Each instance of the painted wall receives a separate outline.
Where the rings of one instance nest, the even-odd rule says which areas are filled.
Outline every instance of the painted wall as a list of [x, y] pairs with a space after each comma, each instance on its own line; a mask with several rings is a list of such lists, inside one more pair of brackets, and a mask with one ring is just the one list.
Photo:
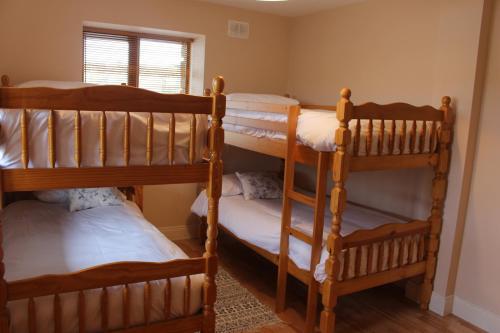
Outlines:
[[498, 239], [500, 228], [500, 222], [498, 202], [500, 195], [500, 178], [497, 173], [500, 168], [500, 158], [498, 154], [498, 146], [500, 142], [500, 133], [496, 127], [500, 120], [500, 4], [496, 1], [493, 15], [486, 72], [486, 77], [482, 102], [481, 118], [479, 124], [477, 147], [473, 168], [471, 190], [467, 213], [454, 299], [454, 313], [491, 332], [500, 332], [500, 289], [498, 285], [500, 273], [500, 266], [498, 262], [498, 253], [500, 253], [500, 243]]
[[[281, 17], [199, 2], [182, 0], [85, 0], [0, 0], [0, 74], [10, 74], [13, 84], [36, 79], [80, 81], [82, 76], [82, 26], [84, 21], [90, 21], [137, 27], [143, 27], [192, 33], [205, 36], [204, 73], [198, 73], [199, 78], [204, 76], [204, 86], [210, 87], [212, 77], [221, 74], [227, 79], [226, 91], [261, 92], [284, 94], [286, 87], [287, 65], [285, 61], [288, 51], [289, 20]], [[197, 185], [151, 186], [145, 189], [145, 215], [173, 238], [186, 237], [186, 229], [182, 227], [189, 219], [189, 208], [196, 195]], [[228, 19], [250, 22], [251, 31], [249, 40], [229, 38], [226, 34]], [[165, 219], [166, 211], [171, 215]]]
[[[414, 104], [429, 104], [439, 107], [441, 96], [450, 95], [457, 113], [456, 133], [453, 148], [449, 188], [445, 211], [445, 218], [432, 306], [435, 311], [445, 313], [451, 310], [446, 304], [446, 297], [452, 293], [449, 276], [454, 248], [460, 202], [463, 195], [463, 181], [467, 162], [471, 156], [468, 141], [474, 114], [473, 105], [483, 12], [483, 1], [459, 0], [430, 0], [414, 1], [378, 0], [361, 3], [294, 19], [291, 27], [289, 73], [288, 91], [302, 102], [334, 104], [338, 99], [338, 93], [342, 87], [350, 87], [353, 92], [352, 100], [357, 104], [370, 100], [381, 103], [404, 101]], [[385, 172], [352, 174], [348, 181], [349, 198], [354, 201], [391, 210], [409, 216], [425, 218], [429, 215], [432, 172], [406, 170], [398, 172]]]

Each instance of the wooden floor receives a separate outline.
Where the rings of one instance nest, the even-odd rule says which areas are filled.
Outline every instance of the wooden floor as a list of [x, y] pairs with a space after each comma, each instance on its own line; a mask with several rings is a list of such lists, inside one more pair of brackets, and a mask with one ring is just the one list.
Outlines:
[[[390, 285], [342, 297], [337, 308], [338, 318], [336, 333], [367, 332], [375, 333], [406, 332], [454, 332], [461, 333], [484, 332], [452, 315], [443, 318], [430, 312], [420, 311], [417, 305], [404, 297], [403, 289]], [[251, 291], [259, 300], [274, 309], [277, 270], [275, 266], [231, 238], [221, 234], [218, 251], [221, 265], [245, 287]], [[304, 326], [306, 291], [305, 285], [290, 277], [288, 292], [288, 308], [284, 313], [280, 314], [280, 318], [287, 323], [287, 327], [272, 327], [260, 330], [269, 333], [301, 332]], [[202, 252], [202, 248], [198, 240], [185, 240], [176, 242], [189, 256], [198, 256]]]

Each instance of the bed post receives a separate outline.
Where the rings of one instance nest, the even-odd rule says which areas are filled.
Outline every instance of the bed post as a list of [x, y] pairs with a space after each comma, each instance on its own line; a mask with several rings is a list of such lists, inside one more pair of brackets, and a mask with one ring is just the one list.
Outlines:
[[218, 77], [213, 80], [213, 100], [211, 126], [209, 136], [209, 144], [210, 148], [209, 161], [209, 179], [207, 191], [208, 200], [207, 229], [207, 237], [204, 256], [206, 259], [206, 264], [205, 279], [203, 287], [204, 291], [204, 307], [203, 311], [204, 319], [202, 333], [215, 333], [215, 317], [214, 306], [216, 295], [216, 291], [215, 276], [217, 272], [217, 255], [216, 251], [217, 243], [218, 204], [221, 193], [221, 189], [223, 165], [221, 157], [222, 148], [224, 143], [224, 132], [222, 128], [222, 119], [225, 113], [225, 97], [222, 93], [224, 88], [224, 81], [222, 77]]
[[450, 145], [452, 136], [454, 119], [454, 114], [453, 110], [450, 106], [451, 98], [447, 96], [442, 98], [441, 112], [443, 110], [443, 120], [439, 137], [439, 144], [438, 149], [439, 157], [437, 166], [435, 168], [435, 175], [433, 180], [432, 193], [432, 203], [431, 214], [428, 220], [430, 224], [430, 232], [427, 244], [427, 257], [426, 270], [420, 296], [420, 308], [426, 310], [428, 309], [433, 287], [433, 282], [436, 270], [437, 256], [439, 245], [439, 239], [442, 227], [444, 204], [447, 188], [450, 157]]
[[347, 194], [345, 186], [349, 170], [349, 154], [347, 150], [351, 140], [351, 132], [349, 129], [349, 122], [353, 114], [353, 103], [350, 101], [351, 91], [345, 87], [341, 92], [341, 98], [337, 105], [337, 118], [340, 123], [339, 127], [336, 131], [335, 136], [336, 150], [333, 157], [333, 175], [334, 187], [331, 192], [331, 210], [333, 215], [331, 229], [327, 243], [329, 253], [329, 257], [326, 262], [326, 269], [327, 277], [323, 285], [323, 310], [321, 314], [320, 329], [322, 333], [331, 333], [334, 331], [336, 318], [335, 311], [338, 296], [336, 289], [336, 281], [340, 270], [339, 256], [342, 250], [342, 239], [340, 233], [342, 218], [342, 214], [345, 208], [347, 199]]
[[[9, 316], [7, 306], [7, 283], [5, 279], [5, 266], [3, 262], [4, 253], [3, 248], [3, 222], [0, 218], [0, 333], [7, 333], [9, 330]], [[2, 174], [0, 169], [0, 208], [3, 208], [3, 195]]]

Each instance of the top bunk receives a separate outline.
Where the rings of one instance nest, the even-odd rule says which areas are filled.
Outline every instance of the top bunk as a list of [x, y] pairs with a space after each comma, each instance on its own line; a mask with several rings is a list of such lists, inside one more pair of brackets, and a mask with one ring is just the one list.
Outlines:
[[213, 135], [207, 140], [207, 116], [221, 120], [225, 111], [224, 81], [220, 76], [213, 80], [213, 94], [209, 97], [178, 94], [162, 94], [128, 86], [96, 86], [80, 83], [65, 83], [53, 81], [34, 81], [11, 88], [9, 77], [3, 76], [0, 91], [0, 157], [1, 189], [6, 192], [83, 187], [98, 187], [207, 182], [209, 178], [209, 165], [204, 157], [205, 152], [210, 151], [210, 156], [220, 157], [221, 144], [214, 137], [221, 137], [220, 121], [212, 122], [217, 136]]
[[[439, 147], [438, 140], [443, 122], [449, 125], [453, 122], [449, 97], [443, 97], [441, 108], [429, 106], [416, 106], [405, 103], [397, 103], [382, 105], [371, 102], [355, 106], [350, 99], [351, 93], [349, 89], [342, 89], [340, 102], [336, 106], [320, 105], [302, 105], [296, 100], [282, 96], [253, 94], [228, 94], [227, 99], [227, 109], [224, 121], [225, 143], [245, 149], [280, 158], [286, 158], [287, 146], [287, 138], [293, 147], [295, 160], [301, 163], [316, 165], [318, 155], [337, 151], [338, 129], [344, 124], [349, 141], [346, 151], [350, 154], [350, 171], [360, 171], [427, 167], [437, 165]], [[342, 108], [342, 116], [336, 111]]]

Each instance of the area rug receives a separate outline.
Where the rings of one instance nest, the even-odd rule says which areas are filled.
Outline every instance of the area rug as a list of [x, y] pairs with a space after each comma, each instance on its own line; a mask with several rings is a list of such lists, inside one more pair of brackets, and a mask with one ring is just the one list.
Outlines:
[[222, 333], [256, 332], [260, 328], [271, 325], [282, 324], [282, 322], [271, 309], [264, 305], [235, 279], [231, 275], [220, 267], [216, 278], [217, 288], [217, 300], [215, 306], [215, 310], [217, 315], [216, 324], [216, 333]]

